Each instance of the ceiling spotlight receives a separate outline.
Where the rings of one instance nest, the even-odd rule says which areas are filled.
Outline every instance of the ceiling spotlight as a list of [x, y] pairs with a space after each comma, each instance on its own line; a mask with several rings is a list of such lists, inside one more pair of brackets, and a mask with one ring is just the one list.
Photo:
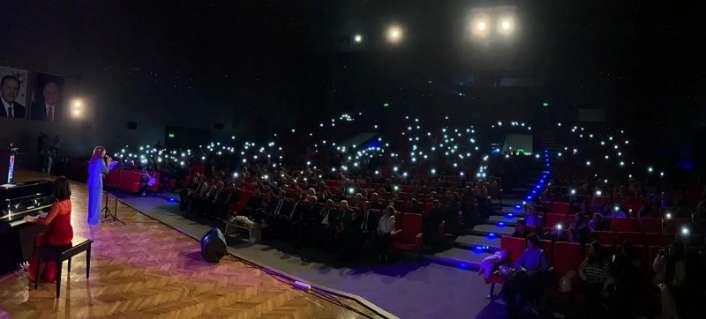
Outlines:
[[392, 25], [394, 26], [390, 26], [387, 30], [386, 35], [388, 42], [395, 44], [400, 42], [402, 39], [403, 35], [403, 31], [401, 27], [397, 25]]
[[78, 108], [82, 107], [83, 104], [81, 99], [76, 98], [76, 99], [73, 100], [72, 105], [74, 108]]
[[357, 43], [361, 43], [363, 39], [363, 36], [360, 34], [355, 34], [354, 37], [354, 42]]
[[505, 35], [509, 35], [513, 33], [515, 26], [514, 20], [511, 18], [508, 17], [501, 19], [499, 23], [499, 32]]
[[473, 36], [477, 38], [486, 38], [488, 35], [490, 27], [487, 16], [481, 16], [472, 19], [470, 26], [470, 30]]

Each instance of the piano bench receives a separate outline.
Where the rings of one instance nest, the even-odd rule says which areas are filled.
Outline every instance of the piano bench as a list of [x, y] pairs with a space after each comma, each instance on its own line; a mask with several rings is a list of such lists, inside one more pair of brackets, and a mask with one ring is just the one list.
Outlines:
[[[57, 265], [56, 292], [56, 296], [58, 299], [60, 295], [60, 291], [62, 272], [62, 262], [67, 259], [68, 263], [68, 267], [67, 279], [70, 274], [71, 266], [71, 258], [79, 253], [86, 252], [86, 278], [89, 278], [90, 270], [90, 261], [92, 240], [75, 236], [70, 245], [58, 246], [46, 245], [39, 248], [37, 264], [41, 265], [42, 261], [55, 261]], [[41, 277], [41, 267], [36, 267], [35, 282], [35, 289], [37, 289], [39, 281]]]

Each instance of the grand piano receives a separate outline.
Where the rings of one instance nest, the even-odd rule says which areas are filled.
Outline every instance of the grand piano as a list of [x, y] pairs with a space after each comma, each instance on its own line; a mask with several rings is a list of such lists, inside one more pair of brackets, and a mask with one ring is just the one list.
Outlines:
[[28, 260], [32, 253], [34, 245], [34, 236], [46, 230], [45, 226], [25, 222], [24, 217], [28, 215], [38, 215], [44, 210], [48, 210], [54, 202], [53, 185], [52, 181], [32, 181], [19, 184], [10, 184], [0, 185], [0, 275], [17, 270], [20, 264]]

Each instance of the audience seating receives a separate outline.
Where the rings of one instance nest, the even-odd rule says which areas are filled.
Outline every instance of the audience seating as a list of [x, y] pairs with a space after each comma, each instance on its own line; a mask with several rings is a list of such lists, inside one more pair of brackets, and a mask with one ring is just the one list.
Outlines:
[[513, 263], [518, 260], [522, 253], [526, 247], [526, 239], [522, 238], [507, 236], [502, 236], [500, 242], [500, 248], [505, 251], [509, 254], [509, 258], [511, 259]]
[[565, 227], [564, 228], [568, 227], [569, 222], [570, 220], [568, 216], [569, 215], [550, 213], [549, 213], [545, 215], [545, 221], [544, 223], [545, 227], [550, 229], [554, 228], [557, 224], [561, 224]]
[[688, 219], [684, 219], [680, 218], [678, 219], [667, 219], [663, 220], [663, 233], [669, 233], [673, 234], [679, 232], [681, 227], [689, 223]]
[[617, 232], [639, 232], [639, 224], [637, 219], [631, 218], [613, 218], [610, 224], [610, 230]]
[[618, 243], [622, 243], [627, 240], [628, 241], [634, 245], [641, 245], [643, 242], [643, 234], [639, 232], [618, 232], [617, 235]]
[[640, 220], [640, 231], [646, 233], [661, 233], [662, 231], [662, 220], [658, 218], [644, 218]]
[[548, 260], [550, 261], [552, 260], [553, 252], [553, 244], [551, 240], [540, 240], [540, 247], [544, 252]]
[[[522, 238], [507, 236], [503, 236], [500, 240], [500, 249], [505, 251], [509, 254], [509, 258], [513, 263], [517, 261], [526, 247], [526, 239]], [[485, 280], [487, 284], [491, 284], [488, 298], [493, 300], [497, 297], [494, 292], [495, 285], [504, 283], [504, 279], [502, 276], [494, 275], [494, 274]]]
[[550, 264], [554, 267], [554, 271], [560, 275], [562, 275], [571, 270], [576, 270], [584, 258], [581, 244], [572, 242], [558, 241], [554, 243], [554, 250], [553, 257]]
[[550, 213], [567, 215], [571, 213], [570, 204], [566, 202], [553, 202], [550, 211]]
[[402, 216], [402, 223], [401, 232], [397, 233], [393, 238], [393, 247], [398, 250], [413, 251], [420, 253], [423, 247], [422, 220], [422, 214], [404, 213]]
[[645, 233], [644, 236], [643, 243], [648, 246], [656, 246], [663, 247], [669, 245], [674, 239], [674, 234], [656, 233]]
[[607, 231], [595, 231], [591, 233], [591, 238], [592, 238], [602, 244], [613, 245], [614, 245], [617, 239], [617, 235], [615, 232]]

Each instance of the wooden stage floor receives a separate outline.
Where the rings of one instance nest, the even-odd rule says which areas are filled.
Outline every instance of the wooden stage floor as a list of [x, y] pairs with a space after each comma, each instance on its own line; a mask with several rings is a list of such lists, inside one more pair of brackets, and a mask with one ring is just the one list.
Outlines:
[[[375, 317], [359, 305], [356, 312], [309, 292], [293, 289], [290, 284], [281, 281], [230, 256], [226, 256], [217, 264], [209, 264], [201, 259], [198, 242], [124, 205], [119, 206], [119, 216], [127, 224], [111, 223], [89, 228], [85, 222], [87, 199], [85, 184], [72, 182], [72, 224], [76, 235], [93, 239], [92, 258], [90, 280], [85, 278], [85, 256], [81, 254], [73, 258], [70, 276], [64, 268], [61, 297], [55, 299], [55, 284], [44, 283], [35, 291], [24, 272], [19, 271], [0, 278], [0, 318], [208, 318], [356, 318]], [[47, 178], [39, 173], [23, 171], [18, 173], [18, 180], [33, 180]]]

